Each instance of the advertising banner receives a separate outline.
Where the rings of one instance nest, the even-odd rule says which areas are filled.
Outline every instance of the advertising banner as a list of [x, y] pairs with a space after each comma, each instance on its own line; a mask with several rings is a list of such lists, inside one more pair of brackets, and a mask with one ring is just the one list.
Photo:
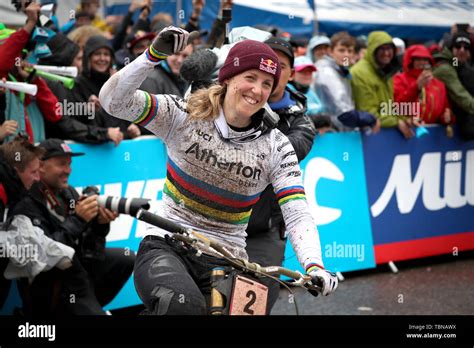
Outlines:
[[[317, 138], [310, 153], [301, 164], [307, 201], [318, 229], [320, 236], [323, 260], [325, 267], [333, 271], [350, 271], [370, 268], [375, 266], [366, 184], [364, 169], [364, 157], [360, 133], [338, 133], [326, 134]], [[303, 271], [288, 240], [285, 255], [284, 267]]]
[[380, 135], [363, 138], [366, 177], [376, 258], [376, 263], [416, 258], [440, 254], [455, 253], [461, 250], [474, 249], [474, 141], [466, 142], [456, 137], [450, 138], [446, 137], [444, 127], [430, 127], [428, 136], [405, 140], [397, 129], [384, 130]]

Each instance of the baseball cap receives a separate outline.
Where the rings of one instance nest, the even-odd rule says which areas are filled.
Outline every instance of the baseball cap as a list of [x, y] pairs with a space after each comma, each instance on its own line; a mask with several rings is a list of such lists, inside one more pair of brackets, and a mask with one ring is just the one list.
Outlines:
[[133, 48], [139, 41], [144, 40], [148, 40], [153, 41], [154, 37], [155, 39], [156, 34], [152, 32], [147, 32], [140, 30], [136, 31], [138, 32], [133, 33], [127, 38], [128, 42], [127, 41], [127, 46], [129, 49], [133, 49]]
[[291, 66], [292, 68], [294, 65], [294, 61], [295, 59], [293, 50], [291, 44], [286, 40], [280, 38], [274, 37], [271, 38], [266, 40], [264, 43], [270, 46], [273, 50], [277, 50], [281, 52], [287, 56], [289, 58]]
[[464, 44], [470, 47], [472, 43], [469, 34], [465, 32], [458, 32], [453, 35], [451, 43], [451, 47], [458, 45]]
[[46, 160], [53, 157], [68, 156], [81, 156], [85, 154], [81, 152], [74, 153], [70, 147], [63, 140], [59, 139], [52, 138], [43, 141], [38, 145], [46, 150], [46, 152], [41, 160]]
[[397, 37], [396, 37], [392, 39], [392, 41], [396, 48], [400, 50], [399, 52], [400, 54], [404, 54], [405, 53], [405, 49], [406, 47], [405, 42], [401, 39]]
[[306, 56], [298, 56], [300, 57], [296, 57], [294, 64], [295, 71], [298, 72], [310, 67], [313, 72], [317, 70], [316, 66], [314, 65], [310, 59]]
[[313, 49], [321, 45], [325, 45], [330, 46], [331, 43], [330, 39], [326, 36], [323, 35], [319, 36], [314, 36], [310, 41], [308, 45], [309, 49]]

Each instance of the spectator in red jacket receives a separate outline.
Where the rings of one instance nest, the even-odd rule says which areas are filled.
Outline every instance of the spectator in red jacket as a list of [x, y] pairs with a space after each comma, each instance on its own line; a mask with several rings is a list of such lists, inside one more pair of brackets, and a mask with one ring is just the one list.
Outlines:
[[434, 64], [434, 60], [429, 51], [424, 45], [412, 45], [406, 51], [403, 62], [403, 72], [394, 76], [394, 96], [395, 102], [401, 103], [402, 102], [420, 103], [419, 110], [419, 117], [425, 123], [437, 123], [450, 124], [454, 121], [452, 116], [444, 83], [433, 77], [431, 68]]
[[61, 119], [61, 115], [56, 113], [56, 108], [58, 100], [48, 87], [45, 81], [26, 72], [23, 64], [17, 64], [21, 61], [22, 51], [26, 46], [37, 22], [40, 8], [39, 3], [31, 3], [25, 10], [27, 17], [27, 21], [23, 28], [12, 34], [0, 46], [0, 78], [6, 78], [10, 75], [20, 82], [28, 82], [37, 85], [38, 89], [37, 95], [33, 99], [30, 95], [23, 96], [19, 93], [7, 89], [1, 97], [0, 105], [5, 109], [1, 112], [2, 116], [0, 123], [10, 120], [16, 121], [19, 131], [28, 134], [30, 141], [42, 141], [45, 137], [45, 132], [44, 121], [55, 123]]
[[[6, 89], [0, 90], [0, 142], [11, 139], [18, 132], [26, 134], [32, 142], [39, 142], [52, 135], [59, 138], [89, 143], [100, 143], [108, 141], [107, 129], [85, 125], [72, 117], [64, 117], [59, 104], [58, 97], [62, 102], [65, 98], [59, 93], [57, 97], [45, 81], [34, 74], [27, 72], [24, 68], [27, 64], [22, 61], [23, 50], [28, 44], [31, 39], [31, 35], [37, 22], [40, 5], [36, 3], [31, 3], [23, 10], [27, 16], [27, 21], [23, 28], [15, 32], [0, 26], [0, 79], [9, 79], [38, 85], [38, 91], [35, 97], [16, 92]], [[62, 51], [52, 49], [53, 55], [43, 62], [48, 65], [53, 61], [57, 61], [70, 53], [78, 54], [71, 51], [70, 47], [63, 46], [68, 44], [57, 35], [52, 41], [62, 45]], [[59, 84], [50, 82], [51, 86]]]

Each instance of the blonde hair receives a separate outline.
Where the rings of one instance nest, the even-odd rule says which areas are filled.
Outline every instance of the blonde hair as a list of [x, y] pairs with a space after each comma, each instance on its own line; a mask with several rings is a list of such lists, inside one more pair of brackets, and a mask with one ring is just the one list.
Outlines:
[[216, 119], [218, 116], [223, 103], [225, 95], [227, 91], [227, 85], [216, 84], [206, 88], [197, 90], [190, 95], [187, 100], [187, 110], [190, 119], [211, 120]]
[[104, 34], [101, 30], [94, 26], [90, 25], [85, 25], [73, 30], [73, 31], [66, 36], [72, 41], [77, 44], [82, 48], [84, 48], [85, 44], [88, 40], [90, 37], [100, 35], [105, 35]]

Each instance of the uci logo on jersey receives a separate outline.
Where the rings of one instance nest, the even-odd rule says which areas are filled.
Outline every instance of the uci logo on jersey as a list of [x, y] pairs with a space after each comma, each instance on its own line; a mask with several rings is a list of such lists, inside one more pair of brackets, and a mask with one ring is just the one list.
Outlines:
[[201, 137], [205, 140], [210, 142], [213, 138], [213, 136], [208, 134], [207, 134], [201, 130], [199, 129], [195, 129], [196, 134], [200, 137]]

